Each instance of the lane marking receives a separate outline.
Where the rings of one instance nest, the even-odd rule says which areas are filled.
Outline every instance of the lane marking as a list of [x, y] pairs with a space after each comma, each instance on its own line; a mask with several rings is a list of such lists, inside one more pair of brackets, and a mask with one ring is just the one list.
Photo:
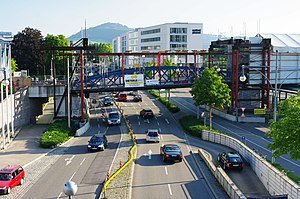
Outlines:
[[157, 121], [158, 127], [160, 125], [159, 121], [158, 123]]
[[140, 102], [138, 105], [141, 107], [141, 106]]
[[140, 120], [138, 123], [139, 127], [140, 125]]
[[161, 128], [159, 128], [159, 132], [161, 133]]
[[98, 128], [100, 128], [100, 123], [98, 123]]
[[81, 165], [82, 165], [86, 158], [84, 158], [80, 164]]
[[170, 184], [168, 184], [168, 187], [170, 195], [172, 195], [172, 192]]
[[149, 106], [147, 105], [149, 104], [145, 103], [146, 106]]
[[58, 199], [60, 198], [63, 193], [62, 191], [57, 198]]
[[167, 118], [164, 120], [168, 123], [166, 124], [169, 124], [169, 122]]
[[139, 119], [140, 119], [139, 115], [138, 118]]
[[155, 115], [155, 119], [157, 120], [158, 119]]
[[161, 135], [160, 134], [160, 139], [163, 140], [163, 136]]
[[167, 176], [168, 174], [167, 167], [165, 167], [165, 172]]
[[76, 173], [75, 171], [69, 180], [70, 182]]
[[148, 118], [147, 121], [148, 125], [150, 122]]

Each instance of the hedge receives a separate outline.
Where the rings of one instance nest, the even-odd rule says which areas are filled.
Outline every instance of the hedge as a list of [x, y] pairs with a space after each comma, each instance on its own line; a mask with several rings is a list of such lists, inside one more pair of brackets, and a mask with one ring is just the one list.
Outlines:
[[175, 113], [180, 111], [180, 108], [178, 107], [174, 104], [168, 100], [160, 96], [159, 95], [158, 93], [152, 90], [147, 91], [153, 96], [160, 102], [167, 107], [170, 112]]
[[209, 130], [209, 126], [203, 126], [203, 123], [201, 119], [197, 119], [195, 116], [189, 115], [190, 116], [185, 116], [179, 119], [179, 121], [182, 127], [185, 131], [185, 132], [194, 136], [202, 138], [201, 137], [201, 132], [204, 130]]

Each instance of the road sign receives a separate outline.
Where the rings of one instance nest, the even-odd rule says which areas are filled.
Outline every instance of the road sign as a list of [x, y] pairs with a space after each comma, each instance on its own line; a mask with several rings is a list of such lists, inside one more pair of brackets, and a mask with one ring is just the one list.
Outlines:
[[144, 87], [144, 75], [142, 74], [133, 74], [129, 75], [125, 75], [124, 77], [125, 83], [125, 87]]
[[265, 109], [254, 109], [254, 114], [257, 115], [261, 114], [265, 114]]
[[159, 85], [159, 80], [157, 79], [150, 79], [146, 80], [146, 85]]

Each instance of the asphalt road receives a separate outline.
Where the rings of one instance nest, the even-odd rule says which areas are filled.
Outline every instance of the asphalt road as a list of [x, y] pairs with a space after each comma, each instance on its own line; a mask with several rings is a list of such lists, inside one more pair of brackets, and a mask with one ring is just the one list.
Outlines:
[[[251, 148], [256, 150], [260, 154], [270, 160], [271, 158], [272, 151], [267, 148], [267, 144], [271, 143], [271, 139], [266, 137], [265, 134], [269, 129], [267, 124], [251, 123], [242, 123], [232, 122], [222, 118], [214, 115], [213, 120], [213, 128], [226, 133], [233, 137], [241, 140], [242, 135], [246, 137], [245, 143]], [[197, 113], [197, 108], [194, 104], [194, 102], [189, 92], [190, 88], [171, 90], [171, 96], [170, 100], [180, 107], [183, 112], [196, 115]], [[284, 155], [274, 160], [282, 166], [287, 170], [293, 172], [299, 176], [300, 172], [300, 160], [291, 160], [289, 155]]]
[[[113, 126], [108, 128], [105, 123], [102, 122], [100, 109], [91, 110], [91, 128], [83, 136], [75, 138], [74, 142], [71, 147], [66, 148], [64, 153], [50, 168], [46, 173], [42, 175], [27, 193], [22, 198], [26, 199], [39, 198], [69, 198], [62, 192], [65, 183], [69, 180], [74, 181], [78, 186], [78, 191], [75, 198], [95, 198], [97, 194], [101, 191], [102, 185], [106, 177], [106, 173], [109, 169], [117, 149], [120, 138], [120, 130], [119, 126]], [[87, 143], [91, 136], [97, 133], [104, 133], [107, 135], [108, 143], [108, 148], [100, 152], [87, 152]], [[107, 107], [107, 112], [112, 109], [116, 110], [116, 108]]]

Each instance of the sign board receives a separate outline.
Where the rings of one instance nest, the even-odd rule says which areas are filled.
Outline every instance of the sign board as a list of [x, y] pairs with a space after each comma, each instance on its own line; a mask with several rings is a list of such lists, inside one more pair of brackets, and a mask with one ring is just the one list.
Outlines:
[[13, 75], [15, 77], [21, 77], [21, 71], [15, 71]]
[[125, 82], [125, 86], [126, 88], [131, 87], [144, 87], [144, 75], [142, 74], [133, 74], [129, 75], [125, 75], [124, 78]]
[[254, 115], [265, 114], [265, 109], [254, 109]]
[[146, 80], [146, 85], [159, 85], [159, 80], [157, 79], [150, 79]]

